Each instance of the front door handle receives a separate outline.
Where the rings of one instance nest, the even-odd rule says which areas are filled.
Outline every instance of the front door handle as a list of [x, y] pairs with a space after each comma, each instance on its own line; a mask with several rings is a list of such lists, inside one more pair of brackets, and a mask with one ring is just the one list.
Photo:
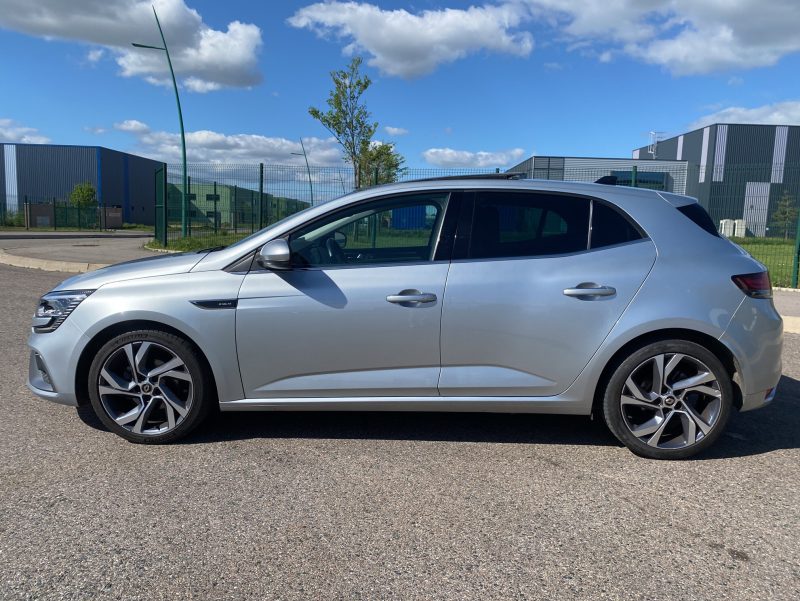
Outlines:
[[616, 294], [616, 289], [612, 287], [597, 284], [590, 282], [579, 283], [575, 288], [568, 288], [563, 291], [563, 294], [567, 296], [580, 298], [591, 297], [597, 297], [612, 296]]
[[423, 293], [415, 289], [408, 289], [402, 291], [397, 294], [387, 296], [386, 300], [391, 303], [398, 304], [409, 307], [416, 306], [421, 304], [434, 303], [437, 299], [437, 295], [430, 293]]

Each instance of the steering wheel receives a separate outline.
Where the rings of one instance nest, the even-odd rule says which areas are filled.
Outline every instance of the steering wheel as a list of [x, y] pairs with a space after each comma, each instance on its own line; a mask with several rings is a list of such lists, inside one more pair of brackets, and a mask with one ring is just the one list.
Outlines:
[[347, 262], [345, 254], [337, 242], [331, 237], [326, 240], [325, 246], [330, 264], [343, 264]]

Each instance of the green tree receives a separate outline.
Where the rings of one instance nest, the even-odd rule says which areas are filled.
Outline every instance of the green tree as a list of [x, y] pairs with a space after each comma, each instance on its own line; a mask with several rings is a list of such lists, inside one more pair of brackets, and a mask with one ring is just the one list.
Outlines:
[[97, 192], [95, 188], [89, 181], [77, 184], [76, 184], [70, 194], [69, 199], [70, 204], [75, 207], [85, 208], [96, 207], [97, 205]]
[[371, 115], [361, 98], [372, 82], [368, 75], [360, 75], [361, 57], [354, 57], [346, 69], [330, 72], [334, 87], [330, 92], [327, 102], [329, 109], [324, 112], [314, 107], [309, 107], [309, 114], [326, 128], [343, 148], [345, 159], [353, 166], [356, 188], [361, 187], [362, 174], [360, 156], [368, 146], [379, 124], [371, 121]]
[[772, 216], [771, 224], [784, 233], [784, 239], [788, 240], [790, 228], [797, 222], [798, 216], [798, 210], [794, 198], [785, 190], [783, 195], [779, 201], [775, 210]]
[[364, 146], [359, 157], [360, 169], [366, 184], [384, 184], [396, 182], [405, 170], [403, 166], [405, 162], [404, 157], [396, 151], [393, 143], [374, 142]]

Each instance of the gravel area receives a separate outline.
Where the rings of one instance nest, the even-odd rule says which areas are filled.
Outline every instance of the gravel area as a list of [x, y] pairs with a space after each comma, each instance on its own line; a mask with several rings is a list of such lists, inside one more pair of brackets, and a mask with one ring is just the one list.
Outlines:
[[6, 374], [0, 383], [0, 599], [9, 599], [668, 599], [797, 600], [800, 580], [800, 335], [786, 335], [785, 375], [775, 402], [765, 409], [733, 417], [726, 433], [709, 454], [688, 462], [657, 462], [636, 458], [589, 419], [551, 416], [359, 413], [221, 414], [183, 444], [158, 447], [133, 445], [80, 420], [75, 410], [37, 399], [25, 387], [28, 353], [24, 342], [37, 296], [66, 276], [0, 266], [0, 354]]

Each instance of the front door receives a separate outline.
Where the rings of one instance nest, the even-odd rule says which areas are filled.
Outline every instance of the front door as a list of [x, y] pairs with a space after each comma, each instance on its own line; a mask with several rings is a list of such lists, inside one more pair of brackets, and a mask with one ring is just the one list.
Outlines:
[[434, 259], [448, 201], [448, 193], [430, 193], [390, 197], [352, 206], [314, 221], [289, 235], [293, 269], [285, 271], [252, 270], [244, 279], [238, 302], [236, 328], [239, 365], [247, 398], [318, 398], [383, 396], [437, 396], [440, 359], [441, 306], [449, 262]]
[[478, 192], [473, 204], [474, 216], [464, 221], [470, 233], [468, 246], [453, 261], [446, 286], [442, 326], [442, 370], [439, 389], [442, 396], [551, 396], [565, 391], [590, 360], [643, 283], [655, 260], [655, 246], [625, 216], [600, 201], [566, 195], [519, 192]]

